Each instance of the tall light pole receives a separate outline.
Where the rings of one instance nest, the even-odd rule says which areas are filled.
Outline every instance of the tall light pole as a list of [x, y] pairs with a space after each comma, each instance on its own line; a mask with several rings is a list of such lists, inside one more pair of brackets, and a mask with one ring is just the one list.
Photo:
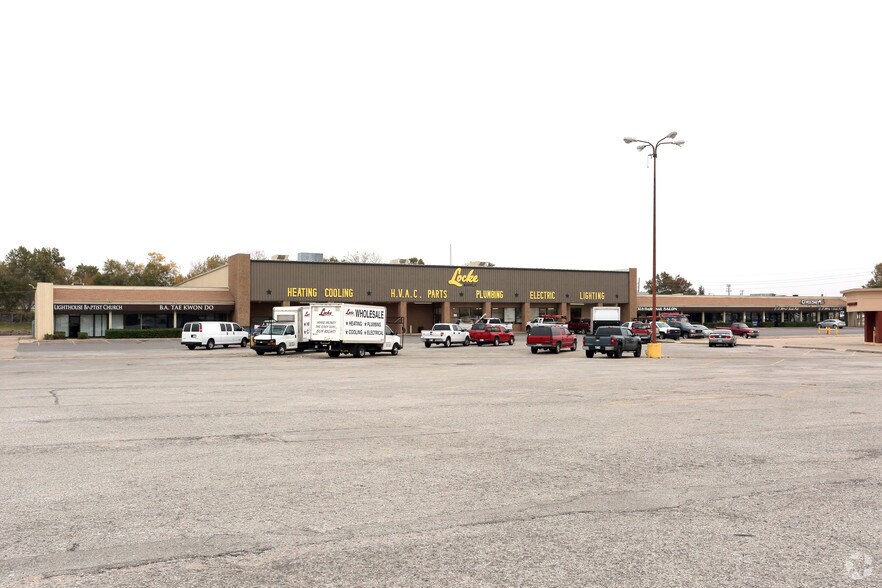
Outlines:
[[637, 150], [642, 151], [648, 147], [652, 150], [651, 156], [653, 161], [653, 234], [652, 271], [652, 311], [651, 338], [647, 356], [652, 357], [661, 357], [660, 347], [657, 341], [656, 331], [657, 315], [657, 280], [656, 257], [656, 237], [657, 233], [656, 224], [656, 172], [657, 154], [659, 146], [666, 144], [681, 146], [686, 142], [682, 140], [674, 140], [678, 133], [674, 131], [654, 143], [630, 137], [624, 137], [625, 144], [638, 143]]

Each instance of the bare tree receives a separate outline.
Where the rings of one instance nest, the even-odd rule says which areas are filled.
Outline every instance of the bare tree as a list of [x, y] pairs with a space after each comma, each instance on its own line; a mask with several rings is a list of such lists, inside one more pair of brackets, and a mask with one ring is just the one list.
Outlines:
[[342, 257], [342, 262], [355, 263], [382, 263], [382, 257], [376, 253], [355, 251], [357, 252], [351, 252]]

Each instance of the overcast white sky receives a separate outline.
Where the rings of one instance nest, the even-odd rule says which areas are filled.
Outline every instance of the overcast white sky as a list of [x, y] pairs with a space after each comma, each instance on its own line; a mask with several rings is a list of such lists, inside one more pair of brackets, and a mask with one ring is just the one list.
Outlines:
[[146, 262], [148, 252], [159, 251], [186, 271], [208, 255], [258, 251], [271, 254], [375, 252], [385, 259], [416, 256], [433, 265], [488, 260], [500, 266], [606, 270], [636, 267], [641, 281], [652, 275], [652, 168], [646, 155], [621, 142], [628, 135], [655, 141], [674, 129], [687, 145], [661, 147], [658, 162], [658, 270], [680, 275], [713, 294], [736, 293], [831, 294], [864, 284], [882, 258], [882, 199], [880, 195], [882, 4], [875, 2], [481, 2], [119, 2], [103, 2], [5, 2], [0, 5], [0, 189], [3, 208], [2, 255], [17, 246], [58, 248], [71, 268], [83, 263], [101, 267], [107, 258]]

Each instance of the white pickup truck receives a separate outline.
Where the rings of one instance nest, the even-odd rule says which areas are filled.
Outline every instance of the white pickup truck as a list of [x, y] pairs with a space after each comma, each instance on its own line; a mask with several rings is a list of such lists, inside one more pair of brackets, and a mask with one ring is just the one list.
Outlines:
[[489, 317], [481, 317], [474, 322], [474, 324], [486, 324], [499, 325], [503, 327], [506, 331], [512, 331], [514, 326], [510, 323], [504, 323], [501, 319], [497, 318]]
[[528, 335], [533, 327], [542, 325], [543, 326], [561, 326], [566, 327], [568, 323], [564, 322], [559, 322], [555, 319], [546, 317], [538, 317], [530, 320], [525, 326], [525, 329]]
[[421, 339], [427, 349], [434, 344], [442, 345], [449, 348], [452, 344], [460, 344], [464, 346], [470, 345], [471, 343], [468, 330], [463, 330], [459, 324], [449, 323], [437, 323], [429, 330], [425, 330], [421, 331]]

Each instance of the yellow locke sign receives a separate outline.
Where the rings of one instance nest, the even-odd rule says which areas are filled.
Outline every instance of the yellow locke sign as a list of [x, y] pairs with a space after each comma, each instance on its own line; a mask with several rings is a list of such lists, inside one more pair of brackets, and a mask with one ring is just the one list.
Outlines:
[[474, 284], [478, 283], [479, 279], [478, 275], [475, 273], [474, 269], [470, 269], [467, 274], [463, 274], [462, 269], [458, 267], [454, 271], [453, 275], [448, 281], [449, 284], [457, 287], [461, 287], [465, 284]]

